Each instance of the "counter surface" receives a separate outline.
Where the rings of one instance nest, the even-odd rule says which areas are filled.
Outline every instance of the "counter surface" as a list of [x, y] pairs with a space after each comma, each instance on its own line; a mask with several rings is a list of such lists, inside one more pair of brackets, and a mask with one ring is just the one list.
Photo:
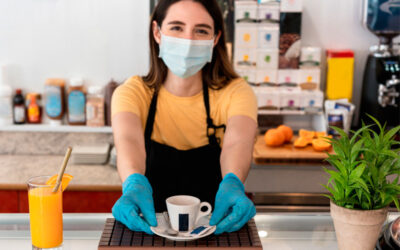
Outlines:
[[[0, 190], [26, 190], [26, 182], [31, 177], [41, 175], [51, 175], [56, 174], [63, 161], [64, 155], [23, 155], [0, 155]], [[73, 191], [77, 190], [84, 191], [121, 191], [121, 182], [116, 168], [108, 165], [74, 165], [70, 162], [65, 172], [74, 176], [67, 190]], [[327, 154], [315, 151], [310, 148], [302, 149], [296, 149], [290, 144], [277, 148], [272, 148], [266, 146], [262, 135], [258, 135], [254, 150], [253, 156], [255, 163], [261, 163], [266, 161], [271, 165], [273, 161], [275, 164], [282, 165], [294, 164], [299, 167], [299, 160], [308, 160], [307, 164], [319, 166], [318, 170], [322, 171], [320, 167]]]
[[[275, 249], [318, 250], [322, 249], [326, 250], [337, 249], [336, 239], [332, 221], [329, 213], [259, 213], [255, 216], [255, 220], [264, 250]], [[63, 250], [96, 250], [106, 218], [112, 218], [111, 214], [67, 214], [64, 214], [64, 237]], [[0, 214], [0, 246], [15, 250], [31, 248], [31, 243], [29, 227], [29, 214]], [[391, 213], [388, 218], [388, 221], [392, 221], [400, 215], [400, 213]]]
[[[64, 156], [44, 155], [0, 155], [0, 189], [22, 189], [26, 190], [26, 182], [31, 177], [41, 175], [52, 175], [57, 173], [60, 166], [61, 166]], [[108, 165], [74, 165], [69, 162], [66, 172], [74, 176], [67, 190], [112, 190], [121, 190], [121, 181], [118, 175], [116, 168]]]

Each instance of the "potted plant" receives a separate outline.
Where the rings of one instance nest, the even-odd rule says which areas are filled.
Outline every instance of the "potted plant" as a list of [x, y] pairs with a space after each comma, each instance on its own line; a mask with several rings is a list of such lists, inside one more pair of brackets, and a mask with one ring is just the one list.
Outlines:
[[[331, 215], [333, 219], [339, 250], [354, 249], [373, 250], [379, 235], [382, 225], [387, 218], [388, 206], [393, 201], [399, 210], [398, 196], [400, 192], [398, 181], [400, 171], [399, 150], [392, 147], [399, 144], [393, 137], [400, 131], [400, 125], [388, 131], [375, 118], [371, 117], [378, 129], [376, 133], [369, 124], [368, 126], [363, 123], [360, 129], [352, 132], [352, 136], [347, 135], [343, 130], [335, 127], [332, 128], [340, 134], [339, 138], [328, 139], [332, 146], [335, 154], [328, 154], [327, 161], [333, 166], [334, 170], [324, 169], [329, 175], [328, 185], [323, 185], [331, 194], [324, 195], [330, 199]], [[390, 182], [387, 177], [392, 175], [396, 177]]]

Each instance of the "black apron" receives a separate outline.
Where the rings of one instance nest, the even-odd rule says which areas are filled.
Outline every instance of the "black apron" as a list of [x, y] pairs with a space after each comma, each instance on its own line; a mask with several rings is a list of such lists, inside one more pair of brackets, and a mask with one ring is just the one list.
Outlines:
[[153, 194], [154, 204], [156, 212], [161, 212], [166, 211], [166, 198], [175, 195], [191, 195], [197, 197], [202, 201], [208, 201], [213, 207], [219, 184], [222, 180], [220, 164], [220, 159], [221, 149], [219, 145], [220, 138], [216, 138], [216, 130], [221, 128], [225, 130], [225, 125], [215, 126], [210, 116], [209, 97], [207, 84], [203, 84], [203, 94], [205, 107], [207, 115], [207, 135], [209, 140], [209, 144], [204, 146], [188, 150], [179, 150], [164, 144], [157, 143], [151, 139], [156, 111], [158, 91], [155, 91], [152, 98], [146, 123], [145, 132], [146, 164], [146, 171], [145, 175], [148, 179], [153, 189]]

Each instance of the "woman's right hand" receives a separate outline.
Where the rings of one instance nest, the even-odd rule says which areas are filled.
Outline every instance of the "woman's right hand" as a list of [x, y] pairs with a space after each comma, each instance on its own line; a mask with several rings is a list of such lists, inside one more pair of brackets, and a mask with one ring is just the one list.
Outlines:
[[[123, 182], [122, 189], [123, 194], [120, 198], [114, 205], [112, 209], [112, 213], [115, 218], [133, 231], [142, 231], [152, 235], [154, 233], [150, 230], [150, 226], [156, 227], [157, 223], [153, 200], [152, 193], [152, 188], [148, 180], [144, 175], [136, 173], [131, 175]], [[139, 215], [142, 213], [143, 217]]]

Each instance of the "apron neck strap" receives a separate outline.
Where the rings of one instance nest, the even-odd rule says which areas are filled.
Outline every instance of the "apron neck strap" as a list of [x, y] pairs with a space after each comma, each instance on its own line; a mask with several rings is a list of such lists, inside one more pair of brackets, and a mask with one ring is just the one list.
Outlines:
[[158, 95], [158, 90], [155, 90], [151, 101], [147, 118], [145, 130], [145, 140], [150, 140], [152, 134], [154, 121], [155, 119], [156, 108]]
[[218, 138], [216, 137], [216, 133], [217, 129], [222, 128], [225, 133], [226, 126], [223, 124], [218, 126], [214, 125], [213, 121], [210, 115], [210, 111], [209, 98], [208, 86], [207, 84], [203, 82], [203, 95], [204, 101], [207, 117], [206, 121], [207, 123], [207, 136], [209, 139], [209, 143], [214, 145], [220, 143], [220, 138]]
[[213, 126], [213, 122], [211, 118], [210, 113], [209, 97], [208, 88], [207, 84], [203, 83], [203, 95], [204, 103], [206, 111], [207, 117], [206, 121], [207, 123], [207, 127]]

